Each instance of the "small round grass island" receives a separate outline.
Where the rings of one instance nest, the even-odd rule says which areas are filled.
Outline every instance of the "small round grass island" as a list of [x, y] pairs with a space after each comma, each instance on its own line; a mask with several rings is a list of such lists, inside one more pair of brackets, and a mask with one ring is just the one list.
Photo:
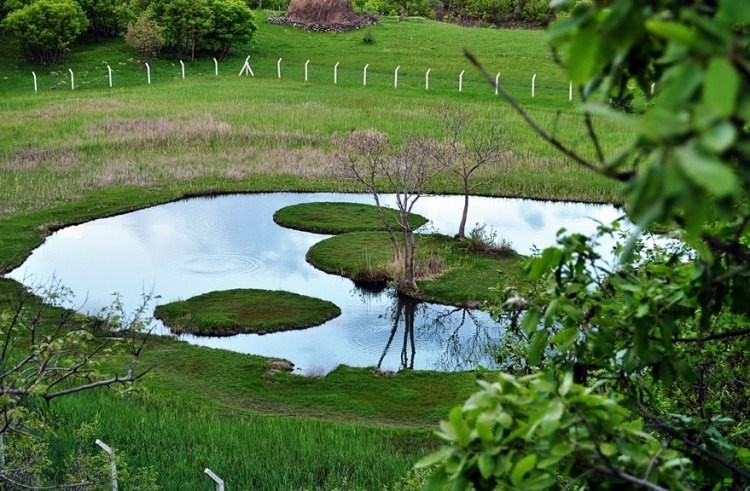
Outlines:
[[284, 291], [275, 291], [255, 289], [233, 289], [202, 294], [183, 301], [179, 301], [157, 306], [154, 312], [155, 317], [161, 320], [176, 334], [188, 333], [205, 336], [228, 336], [244, 333], [264, 334], [288, 330], [301, 329], [319, 325], [342, 314], [339, 307], [328, 301]]
[[[379, 231], [386, 230], [384, 223], [377, 206], [362, 203], [342, 202], [313, 202], [293, 205], [282, 208], [274, 213], [273, 218], [276, 223], [287, 228], [316, 233], [330, 234], [334, 235], [353, 232]], [[397, 220], [398, 210], [386, 207], [382, 209], [392, 229], [400, 230]], [[428, 220], [419, 214], [411, 213], [408, 218], [413, 230], [425, 224]]]

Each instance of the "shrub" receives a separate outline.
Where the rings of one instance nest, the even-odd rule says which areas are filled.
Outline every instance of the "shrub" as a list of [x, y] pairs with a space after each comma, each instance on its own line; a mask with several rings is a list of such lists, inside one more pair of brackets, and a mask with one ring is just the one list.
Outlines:
[[526, 0], [521, 7], [520, 12], [520, 19], [527, 22], [536, 23], [547, 23], [550, 19], [550, 4], [549, 0]]
[[211, 12], [212, 22], [212, 27], [199, 42], [199, 48], [222, 57], [226, 56], [233, 44], [250, 43], [256, 30], [255, 16], [246, 3], [240, 0], [209, 0], [208, 5]]
[[512, 256], [516, 254], [512, 247], [512, 244], [506, 239], [501, 237], [499, 238], [496, 230], [489, 228], [484, 224], [480, 225], [476, 224], [469, 234], [466, 240], [466, 250], [473, 252], [499, 256]]
[[212, 14], [207, 0], [154, 0], [147, 11], [150, 17], [163, 27], [165, 46], [175, 50], [179, 54], [189, 53], [193, 60], [200, 41], [212, 28]]
[[134, 15], [128, 3], [121, 0], [76, 0], [82, 7], [89, 21], [89, 25], [88, 32], [96, 37], [110, 37], [120, 35], [134, 19]]
[[158, 55], [164, 43], [164, 39], [162, 34], [163, 30], [157, 23], [150, 19], [144, 12], [138, 18], [135, 22], [130, 25], [124, 35], [125, 42], [139, 53], [142, 59], [147, 59]]
[[368, 29], [365, 33], [362, 38], [362, 42], [365, 44], [374, 44], [375, 42], [375, 38], [370, 29]]
[[43, 64], [59, 61], [65, 54], [69, 52], [70, 46], [87, 28], [89, 23], [83, 10], [80, 5], [72, 0], [38, 0], [33, 3], [10, 13], [2, 23], [2, 28], [18, 41], [25, 55], [29, 60]]

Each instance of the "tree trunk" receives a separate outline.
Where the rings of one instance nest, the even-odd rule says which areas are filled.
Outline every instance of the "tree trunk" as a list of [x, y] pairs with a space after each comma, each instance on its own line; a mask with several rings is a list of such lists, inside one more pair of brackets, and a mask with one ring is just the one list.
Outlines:
[[457, 236], [460, 239], [466, 239], [465, 228], [467, 219], [469, 203], [469, 192], [468, 183], [466, 179], [464, 179], [464, 204], [461, 219]]

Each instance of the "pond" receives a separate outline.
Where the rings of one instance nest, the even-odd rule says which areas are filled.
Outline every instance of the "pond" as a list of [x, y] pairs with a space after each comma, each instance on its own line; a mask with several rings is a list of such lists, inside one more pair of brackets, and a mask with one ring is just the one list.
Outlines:
[[[48, 283], [54, 278], [74, 294], [67, 305], [86, 312], [95, 312], [113, 302], [116, 293], [130, 312], [140, 305], [144, 292], [159, 296], [157, 303], [166, 303], [211, 291], [238, 288], [284, 290], [332, 301], [342, 309], [342, 315], [318, 327], [263, 335], [245, 334], [222, 338], [184, 335], [179, 338], [193, 344], [291, 360], [300, 374], [323, 374], [342, 364], [353, 366], [380, 366], [383, 370], [416, 369], [458, 370], [482, 366], [495, 367], [494, 348], [504, 329], [485, 313], [426, 303], [406, 302], [395, 297], [390, 291], [374, 292], [356, 287], [350, 280], [318, 271], [304, 260], [307, 249], [327, 236], [282, 228], [272, 221], [274, 211], [292, 204], [317, 201], [373, 202], [370, 195], [318, 193], [274, 193], [233, 195], [187, 199], [62, 229], [51, 235], [28, 259], [8, 276], [30, 286]], [[477, 222], [493, 228], [521, 254], [553, 244], [559, 228], [588, 234], [595, 230], [599, 221], [607, 223], [620, 216], [622, 211], [610, 206], [480, 197], [471, 197], [468, 230]], [[426, 229], [453, 235], [460, 219], [462, 196], [427, 196], [419, 200], [414, 211], [431, 220]], [[156, 320], [156, 333], [169, 334], [167, 329]], [[394, 197], [385, 195], [385, 204], [394, 204]]]

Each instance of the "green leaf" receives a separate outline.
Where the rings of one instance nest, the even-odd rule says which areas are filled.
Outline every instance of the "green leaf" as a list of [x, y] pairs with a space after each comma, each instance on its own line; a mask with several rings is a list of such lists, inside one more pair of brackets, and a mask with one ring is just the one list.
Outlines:
[[562, 330], [552, 337], [551, 342], [558, 345], [560, 348], [565, 349], [569, 347], [575, 340], [578, 333], [578, 329], [574, 327], [570, 327]]
[[694, 42], [696, 35], [694, 31], [685, 25], [672, 21], [664, 21], [656, 19], [650, 19], [646, 21], [646, 27], [648, 31], [660, 37], [683, 44], [689, 45]]
[[456, 437], [456, 442], [463, 445], [468, 443], [471, 431], [463, 416], [463, 412], [461, 406], [456, 406], [449, 412], [449, 423]]
[[719, 10], [717, 17], [732, 25], [736, 25], [750, 23], [750, 2], [742, 0], [721, 0]]
[[560, 385], [558, 392], [562, 397], [566, 396], [572, 386], [573, 382], [573, 376], [572, 372], [566, 372], [563, 381]]
[[703, 102], [719, 117], [727, 117], [731, 115], [735, 112], [737, 101], [741, 83], [740, 77], [729, 61], [723, 58], [713, 58], [709, 63], [704, 79], [703, 90]]
[[531, 345], [528, 350], [527, 359], [528, 363], [533, 366], [538, 365], [541, 361], [542, 354], [547, 345], [548, 338], [548, 334], [546, 330], [537, 331], [532, 339]]
[[438, 468], [427, 480], [425, 484], [425, 491], [444, 491], [449, 481], [449, 477], [443, 468]]
[[678, 166], [694, 184], [705, 189], [716, 197], [722, 197], [730, 195], [736, 192], [738, 188], [737, 178], [729, 166], [713, 155], [702, 152], [692, 144], [680, 146], [675, 151]]
[[720, 154], [729, 149], [736, 139], [737, 133], [735, 128], [729, 121], [721, 121], [720, 123], [709, 128], [702, 132], [700, 138], [700, 142], [704, 148], [716, 154]]
[[528, 310], [524, 316], [522, 323], [522, 328], [524, 332], [528, 335], [530, 335], [538, 330], [538, 329], [542, 316], [541, 312], [537, 308], [533, 308]]
[[444, 447], [439, 450], [435, 452], [429, 454], [424, 457], [417, 462], [414, 466], [415, 469], [419, 469], [433, 466], [434, 465], [445, 460], [453, 453], [453, 449], [449, 447]]
[[526, 456], [517, 462], [513, 469], [510, 476], [511, 482], [514, 486], [518, 486], [522, 481], [525, 475], [534, 468], [537, 460], [537, 454], [531, 454]]
[[599, 445], [599, 448], [603, 455], [610, 457], [614, 455], [618, 452], [618, 449], [616, 445], [610, 442], [604, 442]]
[[490, 478], [494, 472], [495, 466], [495, 460], [494, 456], [484, 453], [479, 456], [478, 461], [478, 466], [480, 473], [484, 479]]
[[597, 56], [598, 57], [600, 42], [596, 23], [589, 23], [579, 31], [571, 43], [567, 62], [569, 75], [574, 84], [581, 84], [587, 82], [594, 73], [598, 64]]

